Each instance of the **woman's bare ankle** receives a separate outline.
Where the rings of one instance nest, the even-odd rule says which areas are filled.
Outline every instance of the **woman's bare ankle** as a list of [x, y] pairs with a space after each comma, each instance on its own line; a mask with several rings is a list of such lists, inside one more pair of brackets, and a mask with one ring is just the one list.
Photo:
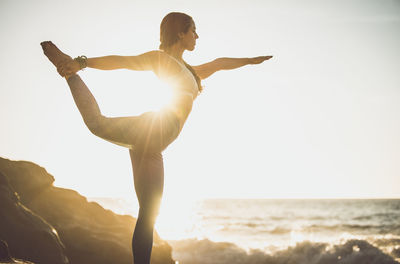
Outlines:
[[72, 77], [77, 76], [77, 75], [75, 72], [74, 74], [66, 75], [64, 77], [67, 82], [68, 80], [68, 79]]

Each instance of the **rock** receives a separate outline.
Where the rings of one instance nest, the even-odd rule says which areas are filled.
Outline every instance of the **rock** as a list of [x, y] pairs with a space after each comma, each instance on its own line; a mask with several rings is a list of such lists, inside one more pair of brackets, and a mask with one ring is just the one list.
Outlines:
[[53, 175], [48, 174], [45, 169], [31, 162], [23, 161], [11, 161], [7, 159], [0, 158], [0, 171], [4, 173], [7, 177], [10, 184], [17, 193], [21, 195], [21, 201], [23, 204], [28, 201], [33, 197], [35, 193], [39, 193], [41, 191], [53, 185], [54, 179]]
[[76, 192], [71, 190], [53, 187], [48, 189], [37, 195], [38, 196], [27, 205], [55, 226], [67, 248], [67, 253], [72, 263], [113, 263], [113, 260], [118, 259], [118, 263], [132, 263], [132, 256], [130, 242], [133, 228], [135, 224], [135, 218], [128, 216], [119, 216], [108, 210], [106, 210], [96, 203], [90, 203], [82, 196]]
[[0, 240], [0, 263], [10, 262], [13, 261], [9, 252], [8, 246], [6, 242], [2, 240]]
[[[45, 264], [65, 264], [69, 263], [64, 251], [64, 247], [54, 228], [39, 216], [20, 203], [19, 198], [10, 185], [5, 175], [0, 170], [0, 202], [1, 206], [0, 215], [0, 239], [7, 242], [12, 256], [15, 257]], [[7, 256], [3, 257], [6, 261]]]
[[34, 263], [26, 261], [16, 259], [12, 258], [9, 252], [8, 246], [6, 242], [2, 240], [0, 240], [0, 263], [3, 264], [25, 264], [34, 264]]
[[[91, 263], [102, 264], [132, 264], [133, 260], [131, 246], [132, 235], [136, 220], [132, 217], [127, 215], [118, 215], [94, 202], [88, 202], [86, 198], [75, 191], [52, 186], [54, 178], [42, 168], [35, 164], [27, 162], [19, 162], [7, 160], [0, 158], [0, 171], [7, 171], [7, 177], [16, 189], [25, 205], [52, 225], [57, 231], [65, 247], [65, 251], [71, 264]], [[152, 257], [152, 264], [173, 264], [171, 253], [172, 249], [167, 243], [155, 235]]]

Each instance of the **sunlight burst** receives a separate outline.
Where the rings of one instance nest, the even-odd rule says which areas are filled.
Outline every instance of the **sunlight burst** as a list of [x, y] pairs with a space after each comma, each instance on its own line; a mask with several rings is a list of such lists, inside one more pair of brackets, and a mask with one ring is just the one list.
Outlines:
[[163, 201], [156, 225], [156, 229], [160, 235], [163, 239], [172, 240], [178, 240], [196, 237], [197, 238], [201, 238], [201, 234], [199, 225], [201, 221], [195, 213], [194, 207], [196, 206], [196, 202], [178, 197], [170, 197]]
[[170, 104], [171, 104], [172, 98], [172, 91], [170, 87], [166, 84], [160, 81], [154, 83], [154, 85], [151, 90], [152, 92], [151, 100], [153, 100], [150, 102], [152, 110], [160, 110]]

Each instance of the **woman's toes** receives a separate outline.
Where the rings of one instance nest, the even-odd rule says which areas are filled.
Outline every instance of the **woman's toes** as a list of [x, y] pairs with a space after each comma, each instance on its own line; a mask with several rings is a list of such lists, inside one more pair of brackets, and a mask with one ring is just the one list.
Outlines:
[[69, 56], [60, 51], [51, 41], [45, 41], [41, 43], [42, 48], [44, 53], [51, 62], [56, 66], [65, 61], [69, 59], [73, 59]]

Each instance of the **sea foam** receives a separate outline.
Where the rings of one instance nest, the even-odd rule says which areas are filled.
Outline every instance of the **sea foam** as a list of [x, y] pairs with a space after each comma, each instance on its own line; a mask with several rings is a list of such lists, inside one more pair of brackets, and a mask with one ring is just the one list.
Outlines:
[[169, 241], [173, 248], [173, 257], [181, 264], [204, 264], [204, 263], [217, 264], [314, 264], [392, 264], [400, 263], [394, 258], [399, 257], [399, 248], [395, 248], [390, 254], [385, 253], [377, 247], [364, 240], [349, 240], [342, 244], [336, 244], [320, 243], [305, 241], [297, 244], [284, 250], [280, 250], [273, 253], [266, 253], [260, 250], [253, 250], [247, 251], [232, 243], [220, 242], [213, 242], [207, 239], [203, 240], [189, 239], [191, 240]]

